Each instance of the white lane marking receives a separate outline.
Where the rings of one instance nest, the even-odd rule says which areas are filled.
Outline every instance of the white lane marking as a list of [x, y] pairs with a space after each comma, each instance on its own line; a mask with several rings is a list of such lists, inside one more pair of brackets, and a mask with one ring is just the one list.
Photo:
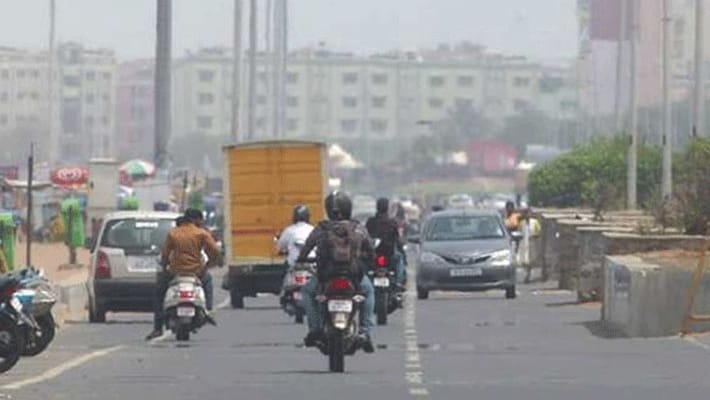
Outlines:
[[[404, 321], [403, 332], [403, 337], [405, 344], [405, 357], [404, 361], [405, 371], [405, 379], [407, 382], [410, 395], [414, 397], [429, 397], [430, 394], [424, 383], [424, 373], [421, 362], [421, 357], [418, 342], [418, 337], [416, 325], [416, 312], [417, 296], [415, 286], [410, 284], [405, 295], [405, 303], [403, 317]], [[409, 270], [410, 282], [416, 282], [416, 272], [413, 267]]]
[[9, 390], [19, 389], [26, 386], [43, 382], [57, 377], [70, 370], [78, 367], [89, 362], [94, 359], [108, 355], [125, 347], [126, 346], [120, 345], [96, 351], [77, 357], [48, 370], [37, 376], [2, 386], [0, 389]]
[[710, 345], [705, 343], [701, 342], [694, 337], [690, 336], [686, 336], [682, 339], [707, 351], [710, 351]]

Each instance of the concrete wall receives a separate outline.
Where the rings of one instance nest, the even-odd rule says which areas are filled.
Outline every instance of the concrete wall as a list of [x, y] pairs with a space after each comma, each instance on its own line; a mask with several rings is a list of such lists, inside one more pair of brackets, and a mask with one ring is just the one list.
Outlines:
[[[630, 337], [651, 337], [675, 335], [679, 333], [686, 309], [693, 270], [687, 269], [664, 267], [645, 262], [638, 256], [609, 256], [605, 258], [604, 265], [605, 274], [603, 310], [603, 320], [613, 328]], [[706, 274], [702, 280], [701, 286], [696, 298], [696, 307], [694, 312], [698, 314], [710, 314], [710, 277]], [[695, 324], [694, 328], [700, 330], [710, 329], [710, 324]]]
[[578, 300], [583, 301], [600, 301], [603, 290], [603, 270], [602, 266], [606, 251], [605, 246], [605, 239], [602, 233], [610, 232], [632, 233], [634, 229], [629, 227], [606, 227], [592, 226], [590, 227], [581, 227], [577, 228], [577, 256], [576, 263], [578, 271]]

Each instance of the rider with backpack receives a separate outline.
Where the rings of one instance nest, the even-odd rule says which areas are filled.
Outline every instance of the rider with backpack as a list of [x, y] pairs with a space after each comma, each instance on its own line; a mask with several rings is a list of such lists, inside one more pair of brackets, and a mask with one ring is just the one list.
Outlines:
[[351, 219], [352, 211], [352, 201], [345, 193], [336, 191], [328, 195], [325, 200], [325, 208], [329, 219], [319, 223], [309, 236], [299, 256], [299, 261], [304, 261], [312, 250], [316, 248], [317, 272], [301, 290], [304, 296], [303, 302], [308, 321], [309, 332], [304, 341], [307, 347], [313, 347], [324, 338], [322, 317], [316, 298], [319, 291], [319, 283], [326, 282], [333, 276], [347, 274], [355, 282], [360, 282], [359, 290], [365, 297], [365, 301], [361, 304], [360, 317], [360, 337], [362, 349], [369, 354], [375, 351], [370, 336], [371, 329], [374, 324], [374, 288], [366, 272], [374, 259], [374, 253], [369, 235], [360, 223]]

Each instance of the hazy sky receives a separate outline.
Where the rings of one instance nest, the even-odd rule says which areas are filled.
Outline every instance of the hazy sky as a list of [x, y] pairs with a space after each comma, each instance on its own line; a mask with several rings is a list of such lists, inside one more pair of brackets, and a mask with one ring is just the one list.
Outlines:
[[[575, 56], [577, 48], [576, 0], [291, 0], [291, 47], [299, 47], [324, 41], [335, 49], [363, 53], [401, 48], [432, 46], [438, 43], [465, 40], [481, 43], [494, 50], [525, 55], [540, 59], [552, 59]], [[57, 32], [59, 40], [76, 40], [89, 45], [114, 48], [121, 59], [152, 56], [154, 49], [155, 0], [57, 0]], [[202, 46], [230, 45], [233, 0], [174, 0], [174, 55]], [[49, 0], [0, 0], [0, 45], [40, 48], [47, 42]]]

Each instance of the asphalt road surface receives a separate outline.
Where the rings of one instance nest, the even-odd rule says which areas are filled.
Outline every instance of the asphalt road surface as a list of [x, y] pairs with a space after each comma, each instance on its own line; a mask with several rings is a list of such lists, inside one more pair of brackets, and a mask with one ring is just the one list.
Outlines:
[[37, 357], [24, 359], [10, 372], [0, 376], [0, 399], [134, 400], [221, 399], [448, 399], [704, 399], [710, 392], [710, 338], [610, 339], [598, 323], [598, 306], [572, 304], [572, 294], [545, 289], [542, 285], [520, 286], [517, 300], [505, 300], [502, 291], [477, 294], [434, 293], [429, 300], [417, 301], [410, 292], [406, 309], [392, 314], [389, 326], [376, 329], [375, 338], [378, 348], [374, 355], [360, 353], [346, 360], [346, 374], [327, 374], [327, 359], [317, 351], [299, 346], [306, 329], [293, 323], [277, 306], [276, 297], [247, 299], [247, 310], [226, 309], [226, 292], [220, 290], [218, 298], [225, 307], [218, 312], [219, 327], [205, 327], [184, 346], [168, 336], [149, 343], [142, 340], [152, 327], [149, 314], [109, 314], [108, 324], [71, 323], [61, 330], [48, 352]]

